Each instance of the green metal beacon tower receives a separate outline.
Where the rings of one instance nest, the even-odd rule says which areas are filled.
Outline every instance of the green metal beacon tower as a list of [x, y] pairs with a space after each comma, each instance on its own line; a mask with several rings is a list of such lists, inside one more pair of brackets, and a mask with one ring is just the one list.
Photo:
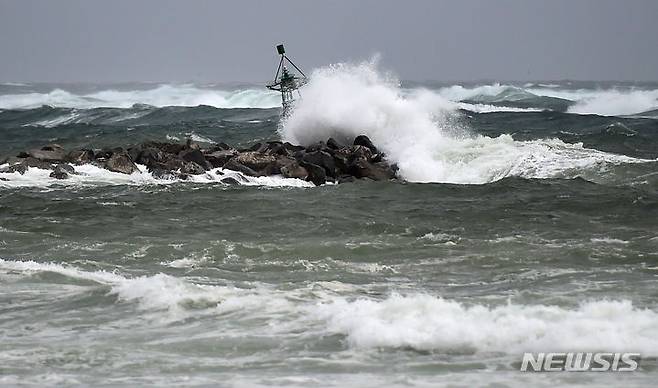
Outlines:
[[[294, 100], [293, 92], [297, 91], [297, 94], [301, 97], [298, 89], [307, 82], [307, 78], [303, 71], [298, 67], [286, 56], [284, 46], [283, 44], [279, 44], [276, 48], [278, 53], [281, 57], [277, 71], [273, 83], [265, 85], [268, 89], [281, 92], [283, 109], [282, 115], [286, 116], [291, 108]], [[291, 65], [299, 72], [301, 76], [296, 75], [290, 72], [286, 66], [286, 62]]]

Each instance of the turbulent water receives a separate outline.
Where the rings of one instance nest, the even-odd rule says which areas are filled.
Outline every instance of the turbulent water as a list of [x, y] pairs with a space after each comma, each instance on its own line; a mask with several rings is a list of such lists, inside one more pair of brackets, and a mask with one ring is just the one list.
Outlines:
[[[209, 143], [223, 141], [238, 146], [277, 138], [305, 145], [332, 136], [342, 140], [366, 133], [399, 167], [401, 182], [362, 182], [314, 187], [306, 182], [275, 177], [248, 178], [239, 186], [223, 185], [215, 170], [186, 182], [158, 181], [147, 173], [124, 175], [84, 165], [67, 182], [48, 178], [49, 172], [32, 168], [24, 175], [0, 173], [0, 385], [61, 385], [108, 385], [351, 386], [456, 386], [653, 385], [658, 372], [658, 291], [658, 83], [566, 82], [456, 84], [398, 82], [369, 63], [337, 66], [315, 70], [292, 114], [279, 123], [279, 97], [256, 85], [82, 85], [0, 84], [0, 157], [52, 142], [68, 147], [127, 146], [147, 139]], [[519, 373], [522, 352], [639, 351], [644, 360], [638, 373]]]

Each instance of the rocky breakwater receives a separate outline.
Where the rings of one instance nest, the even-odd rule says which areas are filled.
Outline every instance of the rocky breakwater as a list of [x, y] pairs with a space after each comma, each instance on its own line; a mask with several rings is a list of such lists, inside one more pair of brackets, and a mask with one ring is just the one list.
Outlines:
[[[364, 134], [356, 137], [351, 145], [344, 145], [333, 139], [304, 147], [286, 142], [274, 141], [259, 143], [245, 149], [237, 149], [224, 143], [218, 143], [206, 148], [188, 140], [186, 144], [151, 141], [127, 148], [119, 147], [108, 149], [76, 149], [68, 151], [56, 144], [50, 144], [40, 148], [21, 152], [0, 162], [0, 173], [24, 173], [30, 168], [52, 170], [50, 177], [58, 179], [67, 179], [69, 175], [77, 173], [74, 166], [89, 164], [115, 172], [125, 174], [142, 173], [137, 164], [144, 165], [153, 176], [160, 179], [187, 179], [192, 175], [203, 174], [210, 170], [219, 168], [237, 171], [246, 176], [259, 176], [280, 175], [284, 177], [302, 179], [321, 185], [327, 182], [343, 183], [358, 179], [385, 180], [396, 179], [397, 166], [387, 162], [383, 153]], [[233, 178], [225, 178], [229, 184]]]

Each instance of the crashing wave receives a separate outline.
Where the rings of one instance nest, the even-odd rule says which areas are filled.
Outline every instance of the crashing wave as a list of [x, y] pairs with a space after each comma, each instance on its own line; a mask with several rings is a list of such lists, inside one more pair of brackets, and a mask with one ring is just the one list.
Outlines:
[[[279, 130], [282, 138], [293, 143], [307, 145], [332, 137], [340, 139], [351, 138], [364, 133], [386, 154], [389, 161], [397, 164], [401, 176], [408, 181], [482, 184], [513, 176], [528, 178], [572, 178], [590, 170], [603, 170], [610, 165], [647, 162], [644, 160], [583, 148], [582, 144], [568, 144], [556, 139], [517, 141], [507, 134], [495, 138], [473, 134], [461, 125], [457, 111], [461, 106], [432, 90], [418, 90], [412, 93], [402, 91], [397, 80], [379, 71], [372, 61], [354, 65], [340, 64], [315, 70], [303, 91], [303, 98], [297, 102], [291, 114], [282, 124]], [[490, 87], [492, 93], [499, 94], [503, 87]]]
[[163, 321], [184, 319], [192, 315], [239, 313], [247, 319], [258, 316], [262, 326], [249, 326], [261, 335], [263, 329], [297, 333], [301, 330], [312, 330], [318, 334], [344, 336], [352, 349], [398, 348], [451, 353], [486, 353], [517, 354], [530, 351], [635, 351], [647, 356], [658, 356], [658, 312], [634, 306], [629, 300], [594, 300], [572, 307], [536, 304], [519, 304], [510, 302], [506, 304], [466, 303], [425, 294], [393, 295], [379, 299], [365, 297], [354, 299], [345, 297], [322, 286], [320, 281], [312, 295], [303, 290], [277, 290], [258, 282], [247, 288], [202, 284], [164, 274], [132, 277], [115, 272], [84, 270], [68, 264], [0, 259], [0, 277], [24, 277], [36, 273], [50, 272], [92, 283], [81, 287], [80, 292], [85, 292], [85, 287], [108, 287], [110, 295], [116, 296], [116, 303], [127, 303], [158, 316]]

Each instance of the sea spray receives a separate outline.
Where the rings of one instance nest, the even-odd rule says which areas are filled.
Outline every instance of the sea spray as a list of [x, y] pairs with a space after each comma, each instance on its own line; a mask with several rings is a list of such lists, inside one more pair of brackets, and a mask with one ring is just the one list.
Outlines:
[[281, 124], [279, 131], [283, 140], [306, 145], [332, 137], [346, 142], [361, 134], [367, 134], [378, 147], [386, 153], [389, 160], [397, 164], [402, 178], [414, 182], [438, 182], [472, 184], [488, 183], [510, 176], [519, 176], [527, 178], [572, 178], [589, 169], [600, 169], [606, 165], [640, 161], [636, 159], [583, 148], [581, 144], [568, 144], [556, 139], [517, 141], [507, 134], [494, 138], [473, 134], [460, 118], [459, 105], [443, 97], [437, 92], [425, 89], [417, 89], [405, 92], [391, 75], [382, 73], [375, 60], [356, 64], [339, 64], [316, 69], [302, 92], [303, 98], [297, 101], [293, 111]]

